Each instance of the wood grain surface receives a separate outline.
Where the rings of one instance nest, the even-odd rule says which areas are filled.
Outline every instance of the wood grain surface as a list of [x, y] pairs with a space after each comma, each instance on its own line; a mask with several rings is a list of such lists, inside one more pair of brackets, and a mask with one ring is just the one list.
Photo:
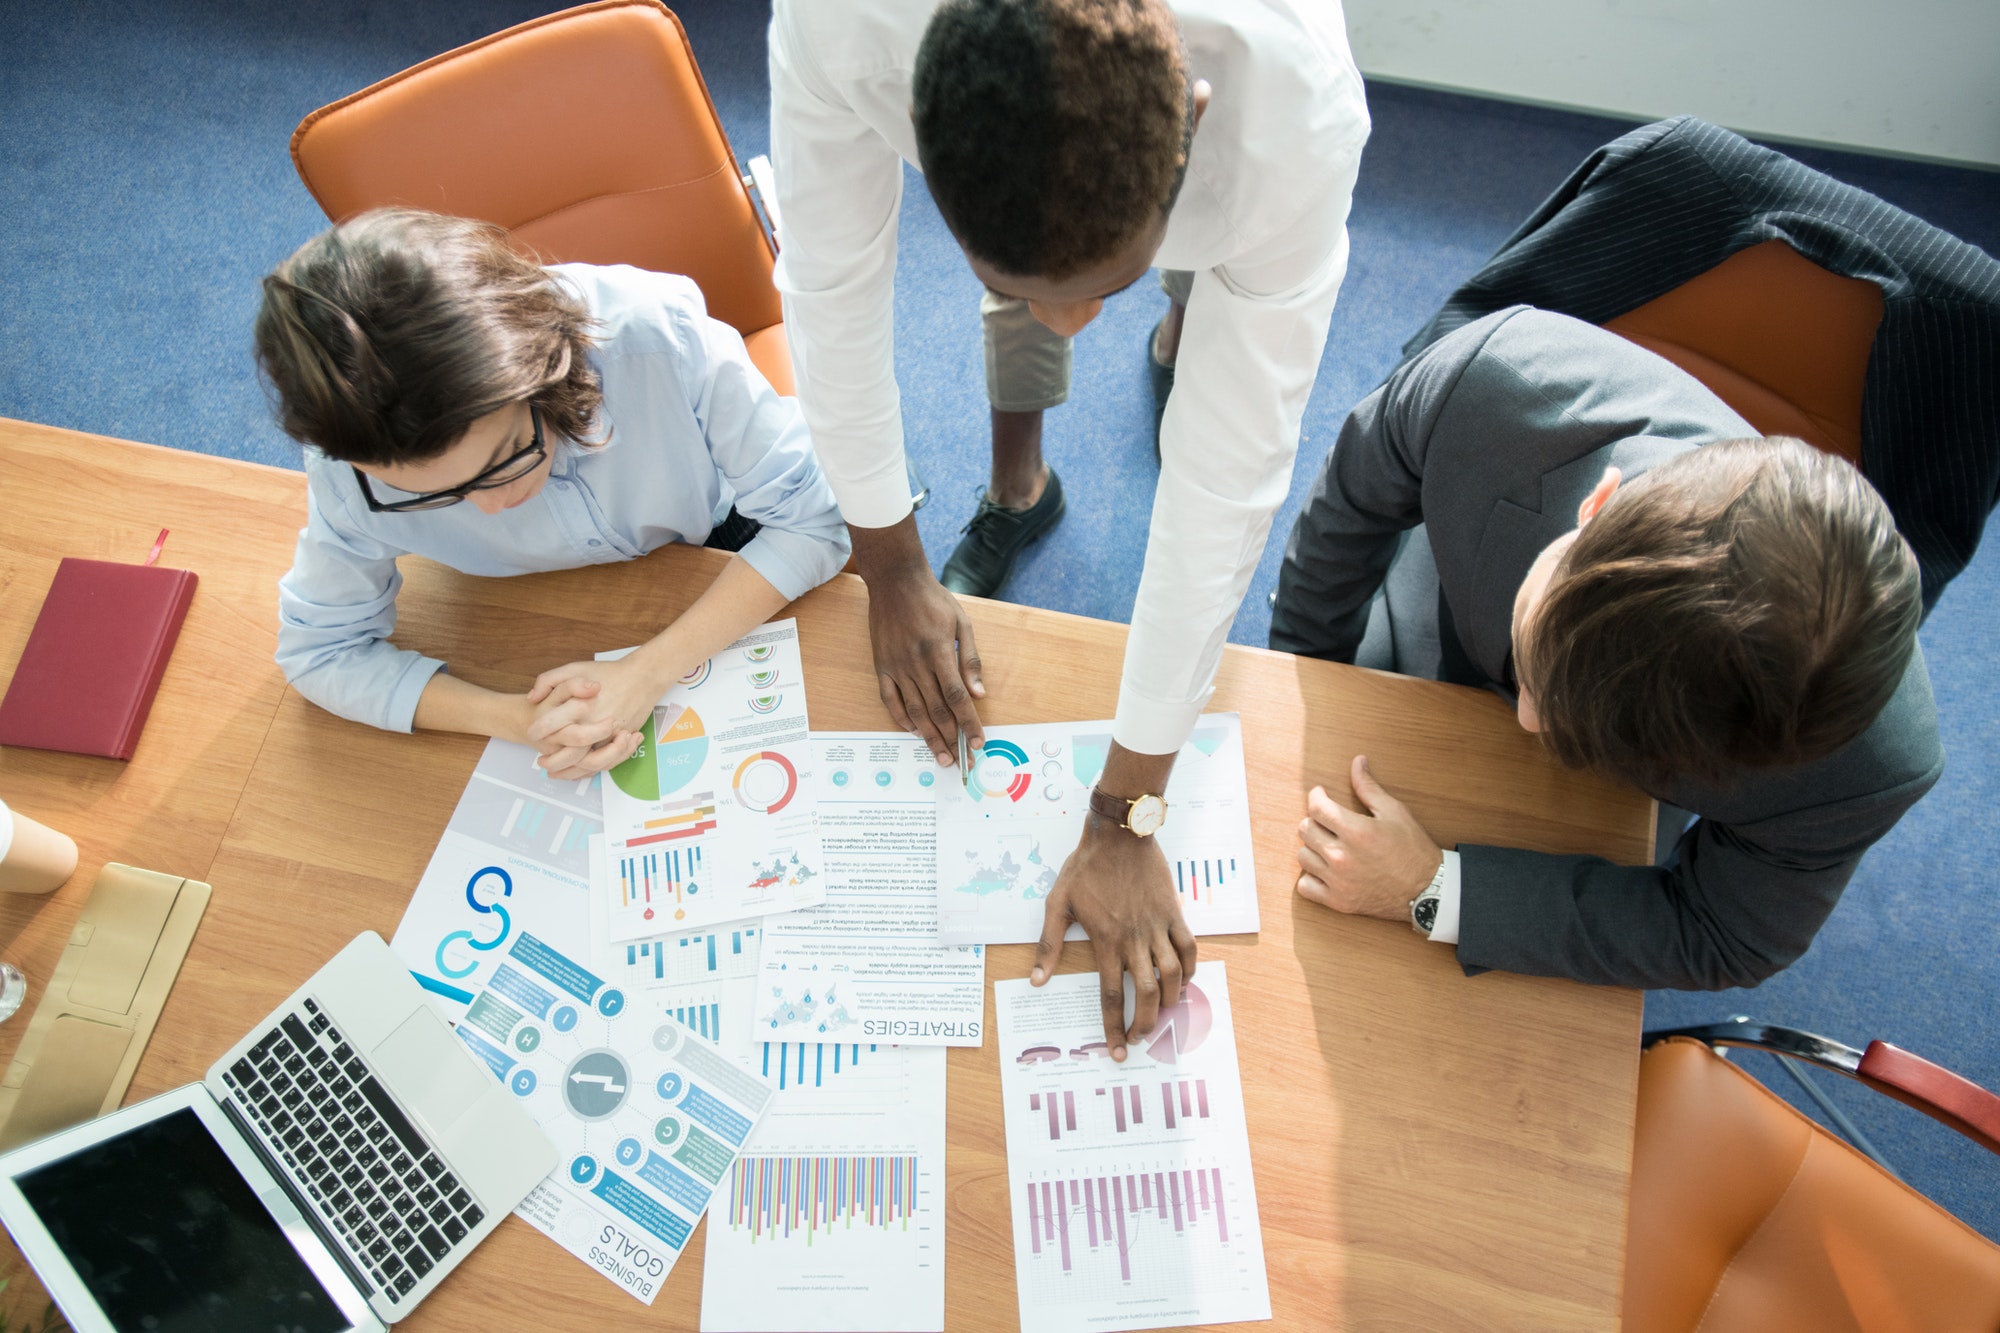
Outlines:
[[[1294, 895], [1296, 829], [1306, 790], [1324, 780], [1351, 805], [1342, 775], [1357, 751], [1445, 844], [1472, 840], [1641, 861], [1651, 845], [1651, 803], [1635, 792], [1559, 768], [1491, 695], [1231, 646], [1210, 709], [1243, 713], [1262, 914], [1260, 935], [1202, 939], [1201, 958], [1228, 960], [1276, 1329], [1613, 1329], [1617, 1323], [1641, 1005], [1637, 993], [1498, 974], [1464, 978], [1449, 951], [1391, 923], [1341, 918]], [[0, 904], [4, 954], [43, 982], [96, 865], [113, 858], [210, 880], [216, 895], [130, 1094], [133, 1100], [200, 1077], [215, 1057], [359, 930], [391, 934], [483, 746], [475, 737], [387, 735], [328, 715], [283, 689], [271, 664], [276, 592], [304, 506], [298, 475], [1, 422], [0, 664], [10, 671], [60, 553], [140, 558], [161, 524], [177, 527], [167, 555], [204, 579], [152, 719], [133, 764], [0, 750], [0, 797], [80, 836], [84, 865], [70, 887], [32, 904]], [[518, 690], [540, 670], [646, 637], [694, 599], [726, 561], [716, 553], [675, 546], [627, 565], [492, 581], [406, 559], [399, 644], [447, 659], [467, 680]], [[400, 1327], [419, 1330], [698, 1328], [702, 1232], [651, 1309], [642, 1307], [513, 1218]], [[1017, 1328], [997, 1055], [990, 1045], [949, 1054], [947, 1326], [954, 1331]], [[1124, 627], [1001, 603], [971, 601], [990, 694], [981, 712], [989, 724], [1110, 717], [1115, 705]], [[816, 728], [887, 729], [870, 662], [865, 587], [846, 574], [796, 604]], [[990, 948], [988, 980], [1026, 974], [1030, 946]], [[1064, 972], [1092, 966], [1088, 944], [1066, 951]], [[19, 1025], [3, 1025], [0, 1056], [10, 1051]]]

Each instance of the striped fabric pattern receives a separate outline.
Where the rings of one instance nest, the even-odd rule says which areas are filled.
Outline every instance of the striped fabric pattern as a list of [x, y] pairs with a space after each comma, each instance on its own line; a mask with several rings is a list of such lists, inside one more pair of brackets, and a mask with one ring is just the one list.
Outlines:
[[1884, 313], [1867, 366], [1862, 415], [1862, 471], [1882, 494], [1920, 562], [1926, 612], [1974, 554], [1988, 515], [2000, 499], [2000, 261], [1870, 194], [1694, 117], [1682, 116], [1638, 128], [1593, 153], [1403, 348], [1406, 358], [1458, 327], [1512, 304], [1529, 304], [1601, 325], [1671, 290], [1743, 249], [1777, 238], [1831, 272], [1874, 282], [1884, 293]]

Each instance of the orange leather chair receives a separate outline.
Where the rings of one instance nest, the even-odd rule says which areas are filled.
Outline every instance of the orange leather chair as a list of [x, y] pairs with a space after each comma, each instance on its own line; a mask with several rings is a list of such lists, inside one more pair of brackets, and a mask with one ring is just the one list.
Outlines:
[[619, 263], [690, 276], [702, 289], [711, 314], [741, 331], [752, 359], [781, 394], [795, 389], [773, 269], [775, 254], [677, 18], [657, 0], [601, 0], [524, 23], [431, 59], [311, 113], [291, 137], [291, 153], [300, 177], [330, 219], [338, 221], [377, 206], [401, 204], [494, 222], [506, 228], [522, 250], [545, 262]]
[[1739, 1021], [1652, 1035], [1642, 1059], [1628, 1233], [1623, 1325], [1625, 1333], [1990, 1333], [2000, 1330], [2000, 1246], [1995, 1246], [1782, 1100], [1719, 1053], [1719, 1046], [1749, 1047], [1831, 1069], [1899, 1098], [2000, 1154], [2000, 1098], [1910, 1053], [1878, 1041], [1862, 1051], [1791, 1030]]
[[1863, 393], [1867, 364], [1884, 308], [1881, 289], [1869, 281], [1836, 275], [1775, 238], [1743, 250], [1671, 291], [1603, 324], [1606, 328], [1672, 361], [1704, 384], [1761, 433], [1791, 435], [1860, 466]]
[[1926, 613], [1971, 559], [2000, 500], [2000, 399], [1991, 370], [2000, 351], [2000, 260], [1879, 198], [1695, 117], [1681, 116], [1633, 129], [1590, 154], [1403, 347], [1406, 358], [1468, 322], [1521, 303], [1609, 328], [1687, 369], [1763, 433], [1788, 433], [1853, 461], [1881, 494], [1919, 561]]

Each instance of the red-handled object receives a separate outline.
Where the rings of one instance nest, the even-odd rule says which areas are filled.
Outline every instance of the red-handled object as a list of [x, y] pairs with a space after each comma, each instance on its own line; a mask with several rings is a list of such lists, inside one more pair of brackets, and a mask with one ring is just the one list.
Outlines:
[[1947, 1125], [1994, 1152], [2000, 1154], [2000, 1097], [1944, 1068], [1884, 1041], [1871, 1040], [1855, 1072], [1859, 1078], [1884, 1093]]

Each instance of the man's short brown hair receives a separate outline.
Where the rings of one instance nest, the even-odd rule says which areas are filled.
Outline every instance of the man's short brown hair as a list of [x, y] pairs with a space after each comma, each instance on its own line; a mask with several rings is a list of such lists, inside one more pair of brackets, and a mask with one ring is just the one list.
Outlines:
[[1185, 170], [1193, 123], [1189, 81], [1177, 26], [1164, 0], [948, 0], [932, 15], [916, 56], [912, 87], [912, 120], [926, 182], [949, 228], [968, 253], [1006, 273], [1059, 280], [1111, 258], [1171, 210]]
[[515, 251], [497, 225], [412, 209], [384, 208], [363, 213], [310, 240], [266, 278], [254, 332], [258, 365], [274, 391], [280, 425], [289, 435], [342, 462], [390, 465], [434, 459], [458, 441], [474, 420], [519, 401], [532, 402], [553, 431], [577, 443], [592, 444], [602, 401], [601, 382], [589, 360], [591, 319], [584, 302], [539, 265]]
[[1851, 465], [1788, 436], [1715, 442], [1668, 461], [1618, 490], [1562, 556], [1519, 644], [1518, 675], [1535, 702], [1549, 750], [1570, 766], [1598, 766], [1646, 786], [1682, 778], [1724, 781], [1733, 770], [1807, 763], [1845, 746], [1867, 729], [1900, 685], [1914, 647], [1922, 608], [1917, 564], [1882, 499]]

